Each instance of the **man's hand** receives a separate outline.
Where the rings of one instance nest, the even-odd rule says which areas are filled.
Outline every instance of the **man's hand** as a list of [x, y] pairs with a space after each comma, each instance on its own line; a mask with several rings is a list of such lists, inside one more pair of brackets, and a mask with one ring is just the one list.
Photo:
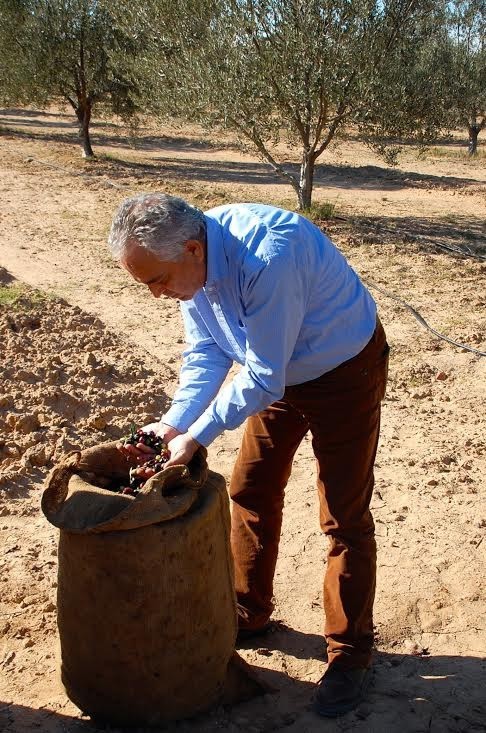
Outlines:
[[[130, 458], [140, 464], [142, 464], [151, 459], [155, 452], [152, 448], [141, 443], [134, 444], [136, 445], [120, 443], [116, 446], [129, 460]], [[144, 432], [154, 431], [167, 444], [177, 436], [181, 434], [176, 428], [160, 422], [158, 423], [153, 423], [142, 428]]]
[[164, 469], [171, 466], [183, 464], [186, 465], [192, 458], [200, 446], [200, 444], [187, 433], [179, 434], [170, 441], [168, 445], [171, 456], [169, 460], [164, 464]]
[[156, 435], [161, 437], [166, 444], [176, 436], [181, 434], [181, 432], [175, 428], [162, 422], [157, 422], [142, 427], [142, 431], [147, 432], [154, 431]]

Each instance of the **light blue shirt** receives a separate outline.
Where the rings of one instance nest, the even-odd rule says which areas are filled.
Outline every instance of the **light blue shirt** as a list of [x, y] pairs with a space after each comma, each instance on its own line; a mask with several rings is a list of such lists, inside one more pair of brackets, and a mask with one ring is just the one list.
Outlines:
[[[181, 302], [187, 345], [180, 374], [180, 384], [170, 408], [162, 420], [183, 432], [187, 432], [205, 447], [225, 430], [236, 428], [247, 418], [282, 398], [286, 386], [307, 382], [333, 369], [360, 352], [371, 338], [376, 325], [376, 308], [374, 300], [343, 256], [326, 236], [308, 220], [295, 213], [268, 206], [253, 204], [223, 205], [206, 212], [207, 234], [207, 281], [190, 301]], [[234, 361], [243, 367], [228, 385], [220, 389]]]

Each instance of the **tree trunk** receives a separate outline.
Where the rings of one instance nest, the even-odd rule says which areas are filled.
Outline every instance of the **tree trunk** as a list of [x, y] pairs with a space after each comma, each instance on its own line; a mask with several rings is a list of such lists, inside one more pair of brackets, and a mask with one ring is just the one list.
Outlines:
[[300, 170], [300, 175], [298, 195], [299, 207], [300, 210], [306, 210], [310, 209], [312, 200], [313, 182], [315, 161], [315, 157], [309, 151], [305, 150], [302, 156], [302, 160]]
[[479, 124], [473, 124], [468, 126], [469, 137], [468, 148], [469, 155], [474, 155], [477, 153], [478, 141], [478, 137], [481, 127]]
[[85, 158], [90, 158], [94, 157], [90, 139], [89, 128], [92, 106], [88, 101], [77, 107], [76, 112], [79, 124], [79, 134], [82, 151], [82, 156]]

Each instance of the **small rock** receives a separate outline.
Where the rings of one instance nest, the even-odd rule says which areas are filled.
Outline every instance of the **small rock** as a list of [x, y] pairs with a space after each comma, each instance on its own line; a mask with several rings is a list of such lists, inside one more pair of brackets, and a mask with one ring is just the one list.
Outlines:
[[33, 432], [39, 429], [40, 425], [37, 414], [29, 414], [21, 415], [10, 413], [7, 417], [6, 421], [9, 426], [16, 431], [25, 434]]
[[63, 453], [67, 453], [72, 451], [81, 450], [80, 445], [76, 443], [69, 439], [66, 435], [62, 435], [59, 439], [56, 445], [55, 456], [58, 459]]
[[9, 631], [11, 628], [11, 623], [8, 621], [7, 621], [2, 625], [4, 626], [0, 626], [0, 632], [2, 635], [6, 635]]
[[448, 378], [448, 374], [447, 373], [443, 371], [439, 371], [436, 375], [436, 380], [443, 381], [447, 379]]
[[420, 648], [419, 644], [410, 639], [406, 639], [403, 643], [403, 648], [405, 653], [415, 655]]
[[102, 430], [107, 427], [107, 422], [105, 418], [100, 414], [96, 414], [89, 420], [88, 425], [93, 428], [98, 430]]
[[30, 648], [34, 646], [34, 642], [31, 638], [27, 638], [24, 643], [23, 646], [24, 649], [26, 649]]
[[2, 662], [1, 666], [6, 666], [12, 662], [16, 655], [15, 651], [11, 650], [12, 651], [7, 651], [7, 652]]
[[52, 612], [56, 610], [56, 605], [51, 601], [44, 606], [43, 611], [47, 613]]
[[93, 366], [97, 366], [98, 362], [94, 353], [90, 351], [90, 352], [86, 353], [84, 356], [83, 360], [86, 365]]
[[24, 454], [22, 459], [22, 463], [40, 467], [45, 466], [49, 463], [52, 453], [46, 446], [42, 445], [37, 445], [28, 449]]
[[32, 595], [31, 595], [24, 597], [20, 604], [21, 608], [25, 608], [37, 602], [38, 598], [38, 596]]
[[31, 383], [38, 381], [36, 375], [32, 372], [28, 370], [24, 369], [18, 369], [16, 372], [16, 378], [21, 381]]
[[14, 403], [14, 399], [12, 395], [10, 394], [2, 394], [4, 395], [0, 395], [0, 407], [3, 408], [8, 407], [12, 407]]
[[435, 479], [430, 479], [427, 483], [428, 486], [437, 486], [439, 482]]
[[59, 381], [60, 373], [58, 370], [54, 369], [50, 369], [46, 374], [45, 379], [44, 377], [44, 382], [49, 385], [57, 385]]

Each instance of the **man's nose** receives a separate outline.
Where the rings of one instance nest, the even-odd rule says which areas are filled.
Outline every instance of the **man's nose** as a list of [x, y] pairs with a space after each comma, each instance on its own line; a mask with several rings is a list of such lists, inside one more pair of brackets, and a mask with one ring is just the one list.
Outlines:
[[151, 293], [155, 298], [159, 298], [163, 293], [164, 289], [162, 285], [157, 283], [152, 283], [154, 284], [149, 284], [148, 287]]

